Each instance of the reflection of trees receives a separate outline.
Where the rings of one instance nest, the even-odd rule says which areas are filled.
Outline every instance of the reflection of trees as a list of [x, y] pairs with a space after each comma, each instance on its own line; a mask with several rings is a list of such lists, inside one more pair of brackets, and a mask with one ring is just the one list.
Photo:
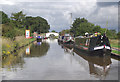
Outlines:
[[92, 56], [89, 54], [82, 53], [79, 51], [75, 49], [74, 50], [75, 54], [76, 53], [83, 58], [88, 61], [90, 74], [93, 75], [94, 75], [100, 79], [105, 79], [105, 78], [108, 73], [110, 66], [111, 62], [112, 64], [111, 60], [111, 56], [110, 55], [100, 56], [97, 55], [95, 56], [92, 55]]
[[26, 63], [24, 61], [24, 57], [22, 56], [33, 57], [37, 57], [42, 56], [46, 54], [49, 48], [50, 47], [48, 43], [43, 43], [40, 45], [32, 45], [30, 49], [31, 49], [30, 52], [30, 54], [28, 55], [21, 55], [25, 52], [25, 48], [23, 48], [14, 53], [7, 56], [4, 56], [2, 60], [2, 67], [5, 68], [19, 68], [17, 67], [23, 68], [23, 64]]
[[44, 56], [47, 52], [49, 49], [50, 45], [48, 43], [44, 43], [44, 42], [40, 45], [35, 45], [33, 44], [30, 48], [30, 54], [29, 55], [25, 55], [23, 56], [32, 57], [37, 57]]

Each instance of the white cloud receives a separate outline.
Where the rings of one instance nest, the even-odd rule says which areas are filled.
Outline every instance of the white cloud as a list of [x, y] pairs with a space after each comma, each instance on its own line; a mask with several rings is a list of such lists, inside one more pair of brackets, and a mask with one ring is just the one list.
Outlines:
[[88, 20], [92, 22], [93, 23], [100, 25], [101, 25], [101, 27], [105, 28], [106, 26], [107, 20], [108, 22], [108, 27], [111, 29], [117, 29], [118, 27], [118, 8], [114, 6], [109, 6], [111, 7], [106, 7], [100, 8], [97, 14], [94, 14], [90, 16]]
[[1, 0], [0, 3], [1, 4], [13, 5], [15, 4], [15, 2], [11, 0], [12, 1], [8, 0]]
[[[31, 2], [34, 0], [27, 1], [29, 2], [22, 0], [16, 0], [18, 1], [12, 0], [8, 0], [9, 3], [2, 5], [3, 11], [9, 15], [9, 17], [11, 13], [20, 11], [21, 10], [28, 15], [35, 16], [40, 16], [48, 20], [48, 22], [50, 25], [52, 30], [61, 31], [61, 30], [69, 28], [70, 24], [70, 13], [73, 13], [73, 19], [80, 17], [84, 17], [85, 18], [89, 21], [93, 23], [98, 24], [103, 27], [105, 27], [106, 23], [106, 20], [108, 20], [109, 26], [112, 27], [117, 27], [118, 19], [117, 21], [118, 15], [117, 17], [118, 10], [117, 6], [107, 4], [109, 5], [106, 7], [100, 6], [100, 5], [98, 6], [97, 2], [98, 0], [84, 0], [76, 2], [78, 0], [69, 0], [71, 1], [65, 0], [57, 0], [59, 1], [53, 0], [36, 0], [39, 2], [33, 1], [35, 2]], [[23, 3], [18, 3], [21, 2]], [[52, 1], [54, 2], [51, 2]], [[11, 4], [12, 3], [14, 4]]]
[[[74, 4], [72, 4], [71, 8], [68, 9], [65, 12], [63, 12], [64, 17], [68, 21], [69, 21], [70, 24], [70, 21], [69, 20], [70, 20], [70, 13], [72, 13], [73, 14], [73, 19], [75, 19], [76, 17], [84, 17], [85, 18], [88, 17], [91, 13], [94, 12], [95, 9], [96, 9], [96, 0], [93, 0], [93, 1], [90, 0], [87, 3], [86, 1], [79, 2]], [[91, 2], [90, 1], [91, 1]]]

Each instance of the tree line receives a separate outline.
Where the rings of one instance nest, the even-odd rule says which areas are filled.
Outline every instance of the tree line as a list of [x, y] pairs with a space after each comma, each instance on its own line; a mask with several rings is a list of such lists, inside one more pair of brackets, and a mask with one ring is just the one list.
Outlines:
[[25, 30], [28, 29], [30, 29], [32, 35], [33, 32], [38, 32], [40, 35], [40, 33], [44, 33], [49, 32], [50, 26], [47, 21], [47, 20], [41, 17], [37, 16], [38, 17], [27, 16], [21, 11], [16, 13], [12, 13], [10, 18], [9, 16], [8, 18], [8, 15], [2, 11], [0, 11], [0, 19], [3, 19], [1, 20], [0, 20], [0, 24], [2, 24], [2, 36], [8, 37], [11, 38], [15, 38], [13, 37], [23, 35], [25, 34]]
[[85, 35], [86, 32], [93, 34], [93, 33], [98, 32], [102, 34], [104, 34], [106, 31], [106, 35], [110, 38], [115, 39], [120, 38], [120, 32], [117, 33], [116, 30], [112, 29], [101, 28], [99, 25], [95, 25], [95, 24], [89, 22], [87, 19], [83, 18], [76, 18], [73, 22], [72, 27], [71, 25], [71, 29], [62, 30], [60, 33], [60, 34], [64, 33], [62, 34], [66, 33], [70, 33], [74, 35], [75, 36], [80, 36]]

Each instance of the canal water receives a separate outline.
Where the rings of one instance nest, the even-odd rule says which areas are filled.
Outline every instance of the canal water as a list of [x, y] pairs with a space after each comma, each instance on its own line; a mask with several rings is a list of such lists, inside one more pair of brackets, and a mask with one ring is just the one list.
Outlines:
[[111, 58], [110, 56], [90, 56], [86, 55], [83, 53], [79, 52], [79, 50], [76, 50], [72, 48], [65, 47], [64, 45], [60, 44], [58, 44], [57, 39], [48, 39], [41, 42], [35, 42], [20, 50], [19, 50], [13, 54], [3, 59], [3, 61], [2, 66], [3, 64], [2, 73], [2, 79], [5, 80], [118, 80], [118, 62], [120, 61]]

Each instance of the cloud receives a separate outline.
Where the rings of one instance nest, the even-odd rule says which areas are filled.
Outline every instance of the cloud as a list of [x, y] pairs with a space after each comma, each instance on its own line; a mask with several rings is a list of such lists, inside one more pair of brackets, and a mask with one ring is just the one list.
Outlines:
[[97, 2], [119, 2], [119, 0], [97, 0]]
[[16, 4], [13, 2], [15, 1], [6, 0], [2, 0], [0, 1], [1, 3], [0, 4], [12, 5]]
[[84, 18], [88, 19], [88, 21], [99, 25], [104, 28], [105, 28], [106, 22], [107, 20], [109, 25], [109, 29], [113, 28], [117, 29], [118, 25], [118, 8], [117, 3], [113, 2], [98, 2], [99, 0], [85, 0], [80, 1], [76, 0], [57, 0], [59, 1], [53, 0], [37, 0], [38, 2], [31, 0], [27, 2], [28, 1], [20, 0], [16, 0], [18, 1], [12, 0], [6, 0], [9, 2], [13, 3], [11, 6], [9, 3], [3, 4], [1, 4], [2, 8], [3, 11], [9, 15], [10, 18], [11, 14], [12, 13], [17, 12], [22, 10], [23, 12], [29, 16], [40, 16], [46, 19], [50, 25], [52, 30], [60, 31], [64, 29], [69, 29], [70, 27], [70, 13], [72, 13], [73, 17], [72, 19], [75, 20], [75, 18], [81, 17], [80, 18], [84, 17]]
[[[117, 31], [118, 27], [118, 7], [116, 5], [118, 4], [114, 5], [111, 5], [103, 7], [102, 5], [102, 7], [98, 7], [96, 8], [97, 12], [95, 12], [92, 14], [91, 15], [91, 16], [87, 19], [93, 23], [97, 24], [104, 28], [106, 27], [106, 23], [108, 20], [108, 25], [109, 29], [116, 29]], [[110, 4], [112, 4], [111, 2]]]

